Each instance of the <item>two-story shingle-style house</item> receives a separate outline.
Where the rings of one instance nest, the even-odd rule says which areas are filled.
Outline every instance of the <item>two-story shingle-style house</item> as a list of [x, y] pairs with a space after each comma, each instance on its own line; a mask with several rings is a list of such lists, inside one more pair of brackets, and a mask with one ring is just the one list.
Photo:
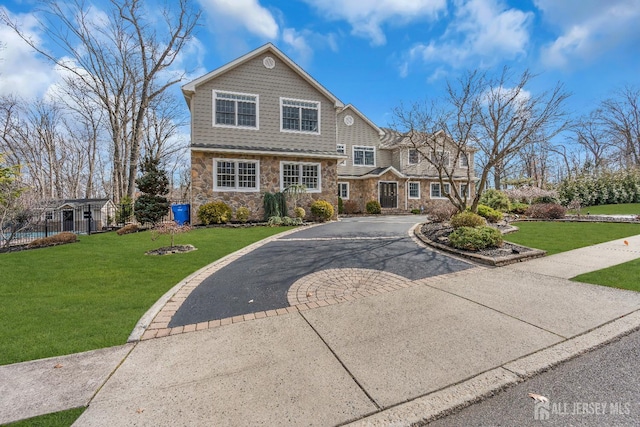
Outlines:
[[[243, 206], [249, 209], [253, 219], [263, 218], [263, 193], [281, 191], [294, 184], [303, 184], [308, 194], [301, 206], [307, 210], [313, 200], [323, 199], [337, 207], [339, 194], [344, 200], [354, 200], [364, 209], [365, 202], [377, 199], [384, 208], [402, 210], [417, 208], [434, 198], [444, 198], [444, 193], [435, 182], [437, 178], [406, 143], [406, 139], [390, 130], [379, 128], [353, 106], [346, 105], [273, 45], [269, 43], [183, 86], [182, 90], [191, 113], [192, 222], [198, 206], [209, 201], [222, 200], [234, 210]], [[468, 162], [460, 167], [471, 167], [471, 156], [467, 156]]]

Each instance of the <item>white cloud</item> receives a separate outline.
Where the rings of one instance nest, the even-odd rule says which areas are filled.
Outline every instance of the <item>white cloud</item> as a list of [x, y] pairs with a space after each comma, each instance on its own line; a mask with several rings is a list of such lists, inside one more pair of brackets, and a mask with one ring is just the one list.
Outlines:
[[373, 45], [382, 45], [386, 43], [386, 38], [382, 29], [383, 24], [392, 25], [426, 18], [435, 19], [440, 14], [446, 12], [447, 0], [303, 0], [318, 10], [322, 15], [335, 20], [345, 20], [351, 25], [353, 34], [370, 39]]
[[[454, 3], [454, 14], [443, 35], [438, 39], [434, 39], [427, 43], [420, 43], [411, 48], [405, 55], [405, 63], [401, 68], [407, 74], [409, 65], [415, 61], [422, 61], [426, 63], [445, 63], [452, 67], [466, 66], [471, 59], [478, 60], [483, 65], [489, 65], [504, 59], [512, 59], [525, 53], [529, 40], [529, 30], [532, 18], [532, 13], [508, 7], [500, 0], [471, 0], [467, 1], [457, 0]], [[437, 74], [442, 75], [442, 71]]]
[[275, 39], [278, 35], [279, 27], [272, 13], [267, 9], [261, 6], [258, 0], [199, 0], [203, 8], [207, 13], [214, 26], [213, 30], [220, 34], [224, 34], [224, 31], [236, 29], [237, 25], [241, 26], [250, 33], [265, 39]]
[[303, 66], [307, 64], [313, 54], [313, 51], [307, 42], [303, 34], [299, 33], [295, 29], [291, 28], [285, 28], [282, 33], [282, 41], [289, 46], [294, 50], [296, 58]]
[[[45, 93], [49, 87], [59, 80], [59, 76], [52, 64], [40, 59], [32, 48], [25, 42], [10, 28], [0, 23], [0, 41], [4, 47], [0, 51], [0, 95], [6, 95], [11, 94], [27, 98], [34, 98], [39, 97]], [[11, 20], [20, 22], [20, 26], [29, 37], [37, 43], [41, 41], [36, 29], [38, 23], [33, 15], [13, 15], [5, 9], [4, 11]]]
[[553, 0], [535, 0], [535, 4], [543, 13], [544, 19], [561, 30], [561, 34], [552, 42], [543, 47], [541, 54], [543, 62], [549, 66], [563, 68], [577, 60], [586, 61], [594, 60], [603, 53], [614, 50], [624, 44], [632, 46], [640, 42], [640, 33], [637, 28], [640, 17], [640, 0], [609, 0], [605, 2], [598, 0], [565, 0], [561, 2]]

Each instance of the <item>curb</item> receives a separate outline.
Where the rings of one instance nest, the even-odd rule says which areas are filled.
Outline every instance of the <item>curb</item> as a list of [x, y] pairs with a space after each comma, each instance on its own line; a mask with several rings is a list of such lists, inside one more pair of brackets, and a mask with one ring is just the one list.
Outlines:
[[547, 348], [512, 361], [468, 379], [394, 407], [382, 411], [348, 424], [350, 427], [407, 426], [422, 425], [451, 414], [486, 398], [490, 397], [511, 386], [515, 385], [571, 359], [598, 348], [640, 329], [640, 309], [632, 312], [582, 334], [553, 345]]

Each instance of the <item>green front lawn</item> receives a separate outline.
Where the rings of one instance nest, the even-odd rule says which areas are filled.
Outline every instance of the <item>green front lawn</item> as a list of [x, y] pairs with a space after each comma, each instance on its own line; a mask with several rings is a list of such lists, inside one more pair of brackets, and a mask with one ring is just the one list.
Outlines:
[[72, 425], [80, 416], [86, 408], [82, 407], [44, 415], [8, 424], [7, 427], [67, 427]]
[[545, 250], [549, 255], [635, 235], [640, 234], [640, 224], [624, 223], [566, 222], [519, 222], [515, 224], [520, 230], [518, 232], [506, 235], [504, 240], [529, 247]]
[[119, 236], [115, 232], [81, 237], [79, 243], [12, 253], [0, 253], [0, 365], [78, 352], [124, 344], [138, 320], [165, 292], [191, 273], [226, 255], [262, 239], [280, 232], [285, 228], [254, 227], [237, 229], [227, 228], [198, 229], [176, 236], [175, 244], [193, 244], [198, 250], [188, 253], [163, 256], [146, 256], [145, 251], [169, 245], [169, 236], [163, 236], [152, 242], [150, 232], [144, 232]]
[[604, 269], [580, 275], [570, 279], [576, 281], [601, 285], [629, 290], [640, 291], [640, 258], [632, 261]]
[[588, 211], [589, 215], [640, 215], [640, 203], [629, 203], [627, 204], [619, 204], [603, 205], [583, 207], [581, 210], [581, 214], [586, 215]]

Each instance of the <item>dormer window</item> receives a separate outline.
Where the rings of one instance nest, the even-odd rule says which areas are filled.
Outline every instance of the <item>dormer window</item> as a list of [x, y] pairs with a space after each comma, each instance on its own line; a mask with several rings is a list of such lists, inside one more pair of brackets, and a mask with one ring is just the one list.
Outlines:
[[249, 128], [258, 129], [258, 95], [247, 94], [231, 92], [214, 91], [214, 126], [227, 127]]
[[419, 153], [417, 149], [409, 149], [408, 154], [408, 164], [412, 165], [414, 164], [418, 164], [419, 162]]
[[320, 134], [319, 121], [320, 123], [320, 102], [281, 98], [281, 131], [288, 132], [298, 132], [305, 133]]

